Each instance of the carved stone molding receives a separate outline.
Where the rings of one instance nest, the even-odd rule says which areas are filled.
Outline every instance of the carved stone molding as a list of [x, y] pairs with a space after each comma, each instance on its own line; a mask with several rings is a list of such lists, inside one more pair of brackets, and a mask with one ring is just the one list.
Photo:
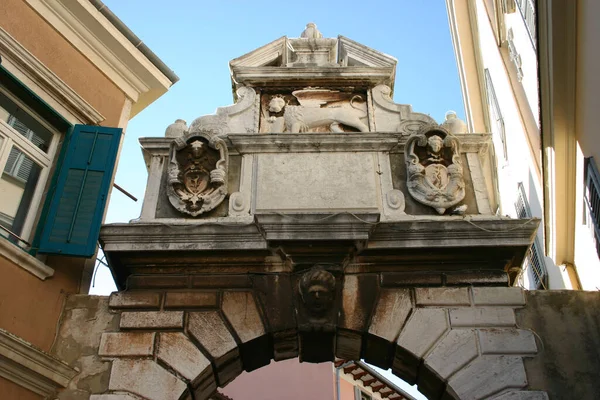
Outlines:
[[342, 92], [335, 90], [311, 88], [294, 91], [290, 94], [279, 94], [267, 96], [263, 99], [261, 133], [293, 133], [322, 132], [344, 133], [350, 129], [361, 132], [369, 132], [367, 117], [367, 108], [364, 95], [354, 93]]
[[258, 132], [258, 97], [254, 89], [247, 87], [241, 87], [236, 91], [237, 101], [234, 105], [218, 108], [216, 114], [203, 116], [196, 119], [192, 122], [189, 128], [189, 133], [210, 132], [213, 134], [218, 135], [229, 133], [254, 133]]
[[465, 196], [465, 184], [462, 165], [460, 159], [460, 148], [458, 140], [444, 129], [436, 126], [431, 126], [423, 129], [420, 133], [413, 135], [407, 140], [405, 149], [407, 168], [407, 184], [409, 192], [413, 198], [423, 204], [433, 207], [439, 214], [443, 214], [447, 209], [461, 202]]
[[211, 133], [198, 132], [188, 134], [173, 141], [169, 157], [167, 192], [170, 203], [179, 211], [194, 216], [194, 217], [211, 210], [218, 206], [225, 198], [227, 193], [228, 152], [226, 144], [223, 139]]
[[372, 89], [373, 109], [376, 131], [381, 132], [396, 132], [406, 134], [413, 134], [418, 132], [424, 127], [429, 125], [436, 124], [436, 120], [425, 114], [413, 112], [411, 105], [397, 104], [392, 101], [392, 89], [385, 85], [379, 85]]
[[61, 361], [35, 348], [30, 344], [16, 336], [0, 329], [0, 376], [43, 396], [49, 396], [55, 393], [57, 389], [66, 387], [71, 379], [76, 375], [78, 371]]

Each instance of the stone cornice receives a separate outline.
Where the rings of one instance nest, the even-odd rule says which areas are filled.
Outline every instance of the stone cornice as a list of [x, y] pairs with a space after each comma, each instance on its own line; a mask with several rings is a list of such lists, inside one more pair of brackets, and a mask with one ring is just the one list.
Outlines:
[[54, 275], [54, 269], [48, 266], [22, 249], [11, 243], [6, 239], [0, 236], [0, 251], [1, 255], [10, 261], [15, 264], [14, 265], [23, 269], [42, 280], [44, 280]]
[[232, 74], [235, 78], [237, 83], [249, 86], [274, 87], [303, 87], [312, 86], [335, 87], [357, 87], [368, 88], [381, 84], [392, 85], [395, 74], [395, 66], [391, 67], [317, 67], [297, 68], [275, 67], [240, 67], [232, 67]]
[[63, 388], [67, 386], [69, 382], [78, 372], [67, 364], [34, 347], [18, 337], [0, 329], [0, 376], [1, 376], [25, 388], [43, 396], [48, 396], [54, 393], [59, 388]]
[[407, 216], [406, 220], [395, 222], [383, 222], [377, 225], [369, 239], [368, 248], [418, 248], [422, 247], [433, 248], [463, 247], [508, 246], [529, 246], [533, 240], [540, 220], [536, 218], [528, 219], [512, 219], [501, 217], [479, 216], [459, 216], [453, 217], [443, 216], [421, 217]]
[[367, 152], [383, 152], [390, 151], [398, 145], [398, 138], [392, 135], [376, 133], [336, 134], [329, 134], [311, 133], [307, 134], [269, 134], [265, 135], [247, 134], [228, 134], [228, 139], [234, 149], [241, 154], [256, 153], [309, 152], [354, 152], [358, 151]]
[[[92, 106], [75, 91], [64, 82], [53, 72], [49, 69], [6, 31], [0, 26], [0, 49], [3, 58], [11, 62], [21, 73], [34, 82], [58, 103], [63, 105], [69, 113], [75, 116], [79, 120], [74, 122], [97, 125], [106, 118]], [[2, 66], [7, 66], [5, 62]]]
[[[377, 133], [352, 133], [344, 134], [318, 133], [296, 134], [230, 134], [224, 139], [228, 144], [230, 154], [277, 153], [298, 152], [402, 152], [409, 136], [396, 133], [375, 132]], [[461, 153], [486, 153], [491, 142], [491, 134], [483, 133], [481, 134], [462, 134], [458, 136], [461, 146]], [[151, 156], [168, 156], [170, 145], [173, 139], [161, 137], [148, 137], [139, 139], [143, 150], [147, 166]]]
[[167, 91], [173, 83], [103, 15], [87, 0], [66, 1], [62, 0], [26, 0], [27, 3], [111, 80], [133, 101], [132, 117]]

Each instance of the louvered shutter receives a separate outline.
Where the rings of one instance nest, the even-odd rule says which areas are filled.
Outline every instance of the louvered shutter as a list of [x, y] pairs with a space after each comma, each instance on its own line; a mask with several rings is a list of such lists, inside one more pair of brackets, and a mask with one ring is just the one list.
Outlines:
[[60, 168], [55, 190], [45, 219], [38, 252], [76, 256], [89, 257], [94, 254], [116, 158], [122, 130], [118, 128], [74, 125], [64, 160]]

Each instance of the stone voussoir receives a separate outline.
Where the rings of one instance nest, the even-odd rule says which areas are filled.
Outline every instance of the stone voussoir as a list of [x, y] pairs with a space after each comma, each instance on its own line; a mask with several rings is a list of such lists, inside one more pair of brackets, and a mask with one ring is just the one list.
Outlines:
[[493, 397], [493, 400], [548, 400], [549, 398], [546, 392], [538, 391], [509, 391], [511, 392], [504, 393], [496, 397]]
[[185, 383], [170, 373], [152, 360], [128, 360], [118, 359], [113, 361], [109, 385], [109, 390], [130, 392], [149, 400], [178, 400], [181, 394], [185, 391], [186, 387]]
[[101, 356], [110, 357], [139, 356], [152, 356], [154, 349], [155, 337], [156, 333], [152, 332], [108, 332], [102, 334], [100, 342], [98, 354]]
[[109, 305], [110, 308], [121, 309], [159, 309], [160, 305], [161, 297], [160, 293], [154, 292], [114, 292], [110, 294]]
[[207, 291], [197, 290], [195, 291], [173, 292], [167, 292], [165, 296], [165, 308], [218, 308], [218, 291]]
[[463, 308], [449, 309], [450, 317], [450, 322], [453, 327], [485, 327], [508, 326], [515, 326], [516, 323], [514, 309], [506, 307], [467, 307]]
[[531, 331], [522, 329], [478, 329], [478, 336], [482, 354], [533, 354], [537, 353], [537, 348], [534, 335]]
[[513, 287], [473, 287], [473, 297], [475, 305], [486, 305], [493, 306], [497, 305], [504, 306], [524, 306], [525, 302], [524, 289]]
[[415, 288], [415, 298], [417, 306], [467, 306], [471, 304], [468, 287], [426, 287], [424, 288]]
[[211, 369], [210, 362], [203, 354], [183, 333], [175, 332], [164, 332], [159, 334], [159, 341], [157, 355], [158, 358], [167, 364], [185, 378], [191, 381], [198, 377], [207, 368]]
[[184, 311], [150, 311], [148, 312], [124, 312], [121, 314], [120, 325], [120, 329], [183, 329]]

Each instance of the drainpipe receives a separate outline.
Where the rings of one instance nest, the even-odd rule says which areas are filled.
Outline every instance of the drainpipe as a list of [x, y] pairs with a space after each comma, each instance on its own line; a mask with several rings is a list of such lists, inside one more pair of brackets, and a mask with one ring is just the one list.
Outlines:
[[340, 400], [340, 370], [349, 365], [353, 364], [355, 362], [353, 361], [346, 361], [346, 362], [337, 367], [336, 368], [336, 400]]

